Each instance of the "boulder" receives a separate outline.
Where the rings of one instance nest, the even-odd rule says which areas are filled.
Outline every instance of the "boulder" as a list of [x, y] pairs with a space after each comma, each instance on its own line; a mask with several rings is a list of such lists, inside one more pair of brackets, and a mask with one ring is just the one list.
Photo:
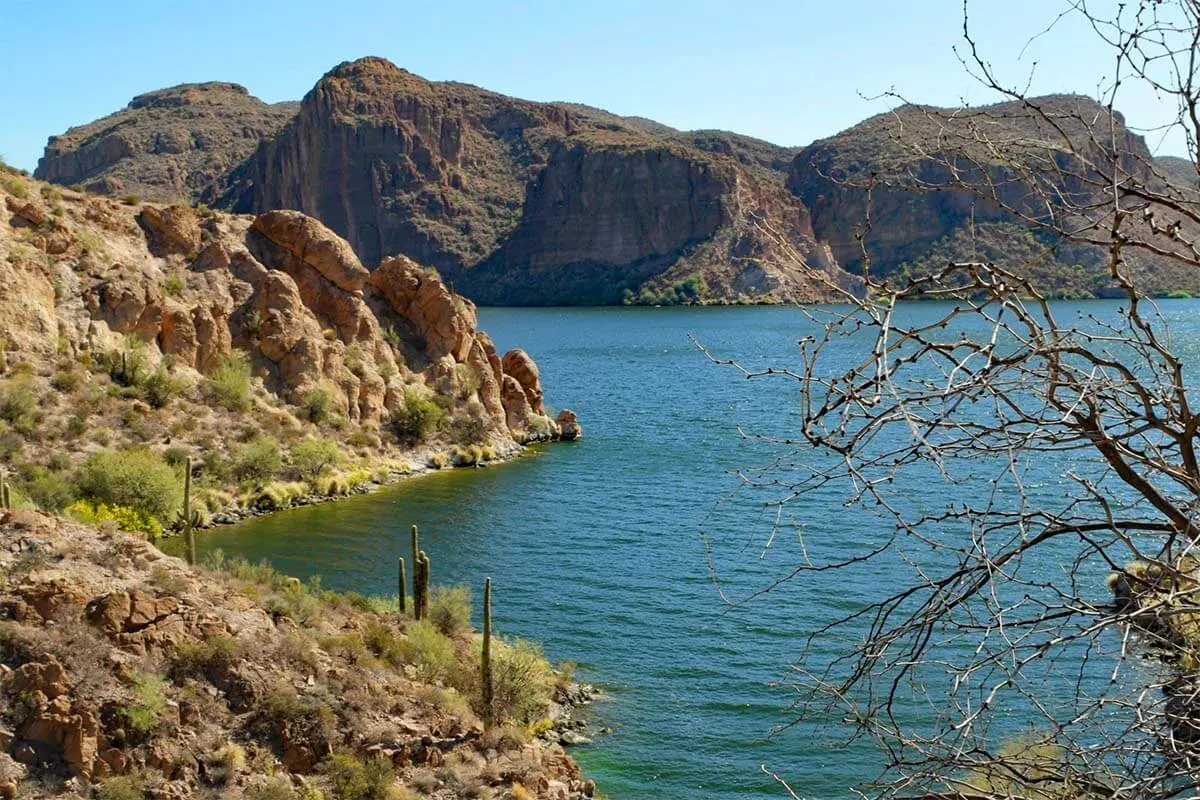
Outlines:
[[348, 243], [317, 220], [297, 211], [280, 210], [266, 212], [255, 219], [251, 228], [315, 269], [328, 280], [341, 289], [348, 292], [356, 292], [362, 289], [369, 275]]
[[572, 411], [568, 409], [563, 409], [557, 416], [555, 421], [559, 431], [559, 438], [564, 441], [572, 441], [576, 440], [582, 436], [582, 429], [578, 421], [577, 415]]
[[544, 415], [543, 398], [543, 392], [540, 381], [540, 372], [535, 362], [524, 350], [516, 349], [507, 352], [501, 361], [503, 373], [516, 379], [525, 393], [530, 407], [534, 414]]
[[450, 354], [456, 362], [467, 362], [475, 337], [477, 320], [473, 304], [463, 298], [451, 293], [435, 272], [425, 269], [407, 257], [399, 256], [385, 259], [371, 274], [370, 285], [380, 292], [395, 312], [407, 321], [424, 345], [424, 351], [433, 361]]

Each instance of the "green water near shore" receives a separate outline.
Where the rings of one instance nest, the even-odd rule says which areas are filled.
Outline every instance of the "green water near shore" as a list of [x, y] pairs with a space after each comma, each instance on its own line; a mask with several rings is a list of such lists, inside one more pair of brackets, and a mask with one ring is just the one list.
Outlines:
[[[842, 742], [837, 719], [811, 721], [777, 730], [793, 720], [793, 691], [781, 683], [811, 630], [891, 588], [902, 577], [872, 569], [808, 575], [741, 607], [727, 605], [712, 579], [715, 568], [727, 597], [742, 597], [790, 571], [801, 555], [794, 537], [762, 550], [775, 514], [756, 497], [726, 496], [740, 484], [732, 471], [776, 459], [779, 450], [738, 430], [786, 433], [797, 417], [795, 383], [750, 381], [710, 363], [687, 338], [690, 332], [721, 357], [736, 357], [751, 367], [796, 364], [796, 340], [814, 328], [801, 311], [787, 308], [607, 309], [481, 309], [480, 320], [501, 349], [522, 346], [538, 360], [550, 405], [575, 409], [586, 430], [582, 441], [539, 447], [508, 465], [428, 474], [368, 496], [290, 511], [207, 533], [200, 540], [201, 552], [217, 548], [255, 560], [264, 558], [291, 575], [320, 575], [325, 586], [367, 593], [394, 593], [395, 559], [406, 552], [408, 525], [419, 522], [437, 581], [481, 587], [485, 575], [494, 577], [497, 627], [502, 634], [540, 640], [551, 660], [576, 660], [581, 679], [601, 684], [610, 697], [593, 710], [592, 729], [609, 725], [614, 731], [572, 752], [611, 798], [766, 798], [783, 794], [760, 764], [780, 773], [808, 798], [841, 797], [879, 772], [880, 756], [868, 741]], [[788, 505], [786, 515], [802, 529], [810, 556], [829, 558], [858, 551], [880, 536], [877, 520], [843, 507], [839, 486]], [[1185, 352], [1197, 351], [1200, 303], [1164, 303]], [[1029, 479], [1030, 491], [1054, 498], [1064, 466], [1048, 458]], [[828, 640], [806, 655], [810, 666], [826, 663], [848, 643]], [[937, 702], [916, 696], [898, 710], [918, 721]], [[908, 487], [914, 504], [943, 501], [919, 482]], [[1116, 303], [1087, 303], [1088, 313], [1111, 314]], [[907, 307], [913, 316], [939, 313], [933, 303]], [[1096, 597], [1103, 598], [1105, 565], [1096, 564]], [[841, 359], [861, 357], [856, 341], [847, 340]], [[1097, 682], [1112, 669], [1097, 656]]]

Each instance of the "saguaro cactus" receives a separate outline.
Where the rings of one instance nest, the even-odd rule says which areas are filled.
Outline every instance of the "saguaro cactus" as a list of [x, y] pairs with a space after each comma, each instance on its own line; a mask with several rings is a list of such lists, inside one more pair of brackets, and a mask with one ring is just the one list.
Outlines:
[[428, 556], [423, 550], [418, 553], [418, 562], [415, 577], [416, 585], [414, 591], [414, 617], [419, 620], [427, 618], [429, 610], [429, 588], [431, 564]]
[[400, 615], [405, 614], [406, 610], [407, 576], [406, 578], [406, 563], [404, 557], [402, 556], [398, 558], [398, 610]]
[[10, 485], [8, 484], [6, 475], [0, 473], [0, 507], [4, 510], [11, 510], [11, 500]]
[[414, 616], [416, 616], [416, 610], [417, 586], [419, 578], [419, 553], [420, 555], [418, 526], [414, 523], [411, 527], [412, 562], [413, 574], [413, 588], [414, 610]]
[[184, 533], [187, 547], [187, 560], [189, 564], [194, 565], [197, 559], [195, 536], [194, 530], [198, 515], [194, 513], [191, 504], [191, 486], [192, 464], [191, 458], [189, 456], [185, 461], [183, 516]]
[[490, 728], [494, 721], [494, 686], [491, 661], [491, 635], [492, 631], [491, 608], [491, 599], [492, 581], [488, 576], [485, 580], [483, 600], [483, 633], [481, 653], [481, 671], [482, 715], [485, 727]]

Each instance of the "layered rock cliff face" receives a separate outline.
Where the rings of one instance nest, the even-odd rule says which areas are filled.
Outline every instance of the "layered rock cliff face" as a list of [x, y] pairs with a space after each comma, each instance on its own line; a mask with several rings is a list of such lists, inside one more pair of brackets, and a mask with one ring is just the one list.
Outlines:
[[216, 186], [224, 181], [226, 175], [252, 153], [262, 139], [275, 135], [298, 110], [297, 103], [267, 104], [250, 95], [242, 85], [216, 82], [182, 85], [137, 96], [123, 110], [50, 139], [34, 175], [40, 179], [117, 196], [131, 194], [158, 201], [212, 201]]
[[[878, 276], [923, 269], [953, 260], [990, 260], [1020, 269], [1049, 291], [1078, 296], [1104, 292], [1109, 282], [1107, 242], [1097, 239], [1097, 245], [1067, 243], [1039, 228], [1037, 222], [1084, 230], [1112, 205], [1105, 195], [1112, 179], [1094, 167], [1113, 163], [1111, 153], [1118, 153], [1117, 170], [1158, 191], [1168, 191], [1168, 171], [1154, 162], [1142, 138], [1127, 130], [1123, 119], [1086, 97], [1051, 96], [1032, 99], [1029, 104], [1005, 103], [970, 110], [904, 106], [804, 148], [793, 161], [787, 187], [811, 210], [813, 230], [851, 274], [861, 272], [864, 258], [858, 237], [870, 220], [865, 242], [873, 273]], [[1200, 287], [1198, 278], [1167, 263], [1130, 254], [1133, 268], [1143, 272], [1142, 289], [1151, 293]]]
[[[391, 254], [402, 254], [439, 271], [446, 280], [478, 302], [523, 304], [620, 302], [645, 287], [657, 290], [682, 282], [703, 288], [704, 300], [721, 301], [833, 299], [839, 287], [853, 284], [813, 239], [802, 206], [782, 188], [789, 151], [756, 140], [718, 132], [683, 133], [645, 120], [627, 119], [582, 106], [526, 102], [458, 83], [431, 83], [374, 57], [335, 67], [305, 97], [296, 116], [227, 175], [219, 204], [247, 213], [288, 207], [316, 217], [349, 242], [369, 269]], [[208, 188], [191, 197], [208, 200]]]

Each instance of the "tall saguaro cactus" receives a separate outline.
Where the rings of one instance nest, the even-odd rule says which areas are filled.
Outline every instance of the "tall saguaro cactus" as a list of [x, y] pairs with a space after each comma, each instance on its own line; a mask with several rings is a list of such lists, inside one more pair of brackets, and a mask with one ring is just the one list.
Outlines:
[[4, 472], [0, 472], [0, 509], [7, 510], [11, 510], [11, 497], [10, 486], [7, 480], [7, 476]]
[[187, 560], [189, 564], [194, 565], [197, 559], [195, 536], [194, 530], [197, 517], [193, 512], [191, 504], [191, 488], [192, 462], [189, 456], [185, 461], [183, 514], [184, 532], [187, 549]]
[[405, 558], [402, 556], [398, 558], [398, 610], [400, 615], [406, 614], [406, 598], [407, 588], [406, 565]]
[[417, 564], [414, 574], [414, 617], [419, 620], [424, 619], [428, 616], [429, 604], [430, 558], [423, 550], [418, 553]]
[[485, 580], [483, 600], [483, 633], [481, 653], [481, 676], [482, 712], [485, 728], [490, 728], [494, 721], [494, 685], [491, 661], [491, 643], [492, 625], [491, 604], [492, 582], [488, 576]]
[[419, 579], [419, 564], [420, 560], [419, 533], [417, 524], [412, 524], [411, 529], [412, 565], [413, 571], [413, 588], [414, 610], [414, 616], [416, 616], [416, 600], [418, 592], [417, 587]]

